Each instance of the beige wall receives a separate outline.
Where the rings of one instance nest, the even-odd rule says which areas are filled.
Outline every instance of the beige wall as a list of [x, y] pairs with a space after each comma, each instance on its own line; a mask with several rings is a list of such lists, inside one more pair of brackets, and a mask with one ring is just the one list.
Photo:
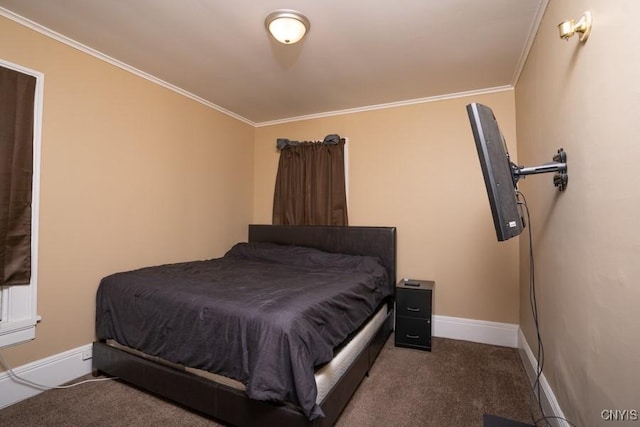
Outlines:
[[518, 240], [497, 243], [486, 193], [465, 107], [468, 102], [482, 102], [493, 108], [513, 154], [516, 156], [514, 94], [512, 90], [480, 96], [447, 100], [261, 127], [256, 129], [255, 158], [254, 222], [271, 223], [273, 192], [279, 154], [275, 147], [276, 138], [281, 137], [297, 140], [317, 140], [332, 132], [348, 139], [348, 173], [349, 219], [351, 225], [373, 225], [394, 226], [398, 228], [398, 276], [436, 280], [434, 309], [436, 314], [441, 315], [510, 323], [518, 323]]
[[100, 278], [112, 272], [153, 264], [219, 256], [233, 243], [246, 238], [246, 227], [251, 219], [252, 205], [254, 128], [171, 91], [0, 17], [0, 58], [45, 74], [42, 146], [38, 312], [43, 318], [36, 328], [36, 340], [2, 351], [10, 364], [16, 366], [89, 343], [94, 339], [95, 292]]
[[[633, 169], [640, 157], [635, 122], [639, 104], [637, 31], [630, 18], [640, 14], [640, 6], [632, 0], [611, 2], [552, 1], [515, 92], [509, 91], [254, 128], [173, 92], [0, 17], [0, 41], [0, 58], [45, 73], [41, 192], [39, 313], [43, 318], [34, 341], [2, 351], [9, 362], [16, 367], [93, 341], [94, 297], [99, 278], [111, 272], [153, 264], [221, 255], [232, 243], [245, 238], [248, 222], [270, 223], [277, 158], [275, 138], [320, 139], [332, 132], [348, 138], [349, 212], [351, 225], [392, 225], [398, 227], [398, 276], [436, 280], [435, 313], [439, 315], [522, 324], [530, 347], [536, 349], [528, 299], [526, 236], [497, 243], [465, 108], [468, 102], [481, 102], [493, 107], [514, 158], [522, 165], [546, 163], [561, 145], [569, 154], [570, 183], [567, 192], [558, 195], [547, 175], [526, 178], [521, 185], [531, 205], [536, 244], [539, 305], [546, 351], [545, 374], [567, 415], [579, 425], [597, 425], [601, 409], [637, 409], [640, 317], [634, 307], [640, 296], [639, 244], [634, 222], [640, 199]], [[591, 40], [581, 47], [575, 38], [565, 42], [558, 39], [556, 25], [568, 17], [577, 17], [584, 9], [592, 9], [596, 24]]]
[[[569, 184], [565, 193], [557, 194], [549, 177], [528, 178], [520, 188], [527, 194], [533, 215], [538, 303], [545, 351], [544, 372], [566, 416], [578, 426], [611, 425], [601, 420], [600, 413], [606, 409], [640, 409], [640, 315], [638, 309], [640, 298], [640, 235], [637, 224], [640, 201], [637, 168], [640, 161], [640, 83], [639, 27], [635, 23], [640, 14], [640, 3], [635, 0], [567, 0], [550, 2], [532, 50], [516, 88], [517, 127], [519, 160], [527, 165], [547, 162], [560, 146], [568, 152]], [[537, 346], [529, 308], [527, 238], [521, 238], [521, 323], [531, 349]], [[556, 26], [565, 19], [578, 18], [584, 10], [591, 10], [595, 28], [584, 46], [574, 37], [566, 42], [559, 39]], [[616, 421], [615, 425], [637, 425]]]

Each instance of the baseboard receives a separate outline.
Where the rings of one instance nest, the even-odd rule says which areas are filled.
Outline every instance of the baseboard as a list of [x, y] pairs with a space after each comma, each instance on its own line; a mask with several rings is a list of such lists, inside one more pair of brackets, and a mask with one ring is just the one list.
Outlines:
[[[13, 372], [20, 377], [33, 382], [49, 386], [59, 386], [91, 372], [91, 360], [92, 344], [88, 344], [18, 367], [12, 367]], [[12, 377], [8, 371], [0, 372], [0, 409], [41, 393], [44, 389], [22, 383]]]
[[432, 318], [432, 335], [436, 337], [441, 337], [495, 345], [516, 348], [518, 347], [518, 334], [519, 326], [515, 324], [511, 324], [478, 320], [435, 315]]
[[[554, 418], [548, 420], [550, 425], [554, 427], [570, 427], [569, 423], [564, 421], [564, 414], [556, 398], [554, 393], [543, 372], [540, 378], [540, 401], [546, 415]], [[521, 329], [518, 329], [518, 347], [521, 358], [531, 384], [535, 382], [536, 377], [537, 361], [536, 357], [533, 353]]]
[[[30, 381], [51, 386], [56, 386], [66, 383], [91, 372], [91, 343], [19, 367], [14, 367], [13, 370], [17, 375]], [[515, 348], [518, 348], [518, 325], [434, 315], [432, 318], [433, 326], [432, 336], [448, 338]], [[1, 372], [0, 377], [0, 409], [41, 393], [43, 389], [23, 384], [13, 379], [8, 372]]]

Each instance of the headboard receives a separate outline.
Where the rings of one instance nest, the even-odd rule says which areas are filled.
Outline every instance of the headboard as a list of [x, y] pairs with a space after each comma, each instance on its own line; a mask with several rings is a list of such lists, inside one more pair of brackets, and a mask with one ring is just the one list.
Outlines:
[[374, 256], [379, 257], [388, 272], [390, 284], [395, 287], [396, 279], [396, 227], [340, 226], [320, 226], [304, 225], [300, 226], [288, 225], [261, 225], [249, 224], [248, 237], [249, 242], [269, 242], [310, 247], [316, 248], [327, 252]]

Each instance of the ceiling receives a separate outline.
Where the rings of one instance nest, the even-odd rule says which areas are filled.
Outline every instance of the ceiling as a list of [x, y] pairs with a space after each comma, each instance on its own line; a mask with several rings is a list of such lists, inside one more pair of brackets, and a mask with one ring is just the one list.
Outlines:
[[[0, 14], [17, 20], [84, 50], [95, 51], [130, 67], [253, 125], [262, 125], [289, 119], [359, 109], [413, 102], [457, 94], [510, 87], [514, 85], [548, 0], [226, 0], [0, 0]], [[281, 45], [268, 35], [263, 21], [271, 11], [282, 8], [300, 10], [311, 22], [311, 29], [302, 41], [294, 45]]]

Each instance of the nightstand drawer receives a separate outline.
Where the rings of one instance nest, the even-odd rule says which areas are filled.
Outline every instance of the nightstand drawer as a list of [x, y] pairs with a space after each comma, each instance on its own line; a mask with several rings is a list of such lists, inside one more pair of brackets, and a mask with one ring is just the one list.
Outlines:
[[396, 299], [397, 316], [401, 316], [421, 318], [430, 318], [431, 314], [431, 291], [417, 290], [403, 289], [399, 292], [397, 292]]
[[431, 329], [430, 320], [426, 319], [398, 317], [396, 318], [395, 337], [395, 346], [414, 347], [426, 349], [431, 349]]

